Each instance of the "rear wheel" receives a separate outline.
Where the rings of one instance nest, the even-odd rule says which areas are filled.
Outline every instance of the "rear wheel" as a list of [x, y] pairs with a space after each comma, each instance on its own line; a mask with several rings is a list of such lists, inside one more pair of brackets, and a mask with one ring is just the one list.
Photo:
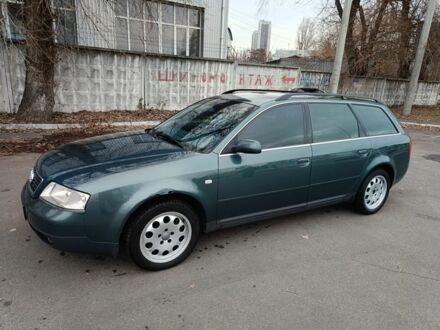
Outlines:
[[360, 187], [356, 197], [355, 203], [355, 207], [358, 212], [365, 214], [373, 214], [380, 210], [385, 203], [388, 197], [390, 186], [390, 181], [388, 173], [382, 169], [378, 169], [369, 174], [365, 179]]
[[190, 205], [178, 200], [171, 200], [159, 203], [139, 213], [133, 220], [127, 230], [125, 239], [127, 252], [136, 264], [143, 268], [151, 270], [162, 270], [176, 265], [183, 261], [192, 251], [197, 241], [199, 234], [199, 218], [197, 214]]

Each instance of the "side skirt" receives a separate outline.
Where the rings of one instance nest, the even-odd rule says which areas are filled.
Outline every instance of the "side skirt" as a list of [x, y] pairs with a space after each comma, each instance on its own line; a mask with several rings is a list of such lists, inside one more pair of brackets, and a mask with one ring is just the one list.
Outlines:
[[350, 194], [333, 197], [308, 203], [304, 203], [293, 206], [286, 207], [253, 213], [242, 216], [223, 219], [216, 223], [212, 221], [206, 226], [206, 232], [210, 232], [219, 229], [227, 228], [245, 224], [257, 222], [269, 219], [283, 216], [297, 213], [322, 207], [350, 201], [352, 200], [355, 194], [351, 192]]

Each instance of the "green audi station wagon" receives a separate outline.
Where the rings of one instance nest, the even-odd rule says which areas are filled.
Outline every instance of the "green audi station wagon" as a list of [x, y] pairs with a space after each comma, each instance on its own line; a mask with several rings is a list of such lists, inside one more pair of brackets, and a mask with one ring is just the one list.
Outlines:
[[408, 168], [411, 150], [411, 140], [388, 108], [377, 100], [343, 95], [253, 90], [233, 90], [200, 101], [186, 108], [153, 129], [113, 134], [90, 138], [64, 145], [41, 156], [35, 165], [22, 191], [22, 203], [25, 217], [32, 228], [43, 241], [61, 250], [116, 255], [124, 249], [138, 266], [152, 270], [164, 269], [180, 263], [191, 253], [201, 233], [342, 202], [351, 202], [359, 213], [372, 214], [381, 209], [387, 199], [391, 187], [401, 180]]

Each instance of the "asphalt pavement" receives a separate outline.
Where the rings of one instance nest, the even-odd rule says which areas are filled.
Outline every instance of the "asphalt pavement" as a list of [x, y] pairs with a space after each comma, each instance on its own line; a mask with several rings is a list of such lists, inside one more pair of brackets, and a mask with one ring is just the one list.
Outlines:
[[31, 230], [23, 218], [19, 195], [30, 169], [37, 158], [38, 154], [22, 154], [0, 158], [0, 329], [282, 329], [440, 329], [440, 135], [413, 132], [414, 148], [409, 171], [403, 181], [392, 188], [388, 202], [380, 212], [371, 216], [358, 215], [345, 205], [336, 206], [215, 232], [203, 236], [192, 255], [182, 265], [160, 272], [142, 271], [123, 256], [116, 258], [66, 253], [55, 250], [43, 243]]

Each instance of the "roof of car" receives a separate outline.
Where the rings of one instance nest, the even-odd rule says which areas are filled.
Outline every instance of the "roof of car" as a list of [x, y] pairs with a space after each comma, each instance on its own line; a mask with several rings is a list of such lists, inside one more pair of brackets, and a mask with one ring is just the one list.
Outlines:
[[247, 100], [247, 102], [257, 105], [261, 105], [268, 102], [271, 102], [300, 99], [308, 99], [343, 100], [347, 101], [348, 100], [383, 104], [376, 99], [367, 97], [340, 94], [322, 93], [306, 93], [294, 91], [272, 90], [250, 89], [236, 89], [227, 91], [222, 94], [224, 96], [232, 96], [242, 98]]

